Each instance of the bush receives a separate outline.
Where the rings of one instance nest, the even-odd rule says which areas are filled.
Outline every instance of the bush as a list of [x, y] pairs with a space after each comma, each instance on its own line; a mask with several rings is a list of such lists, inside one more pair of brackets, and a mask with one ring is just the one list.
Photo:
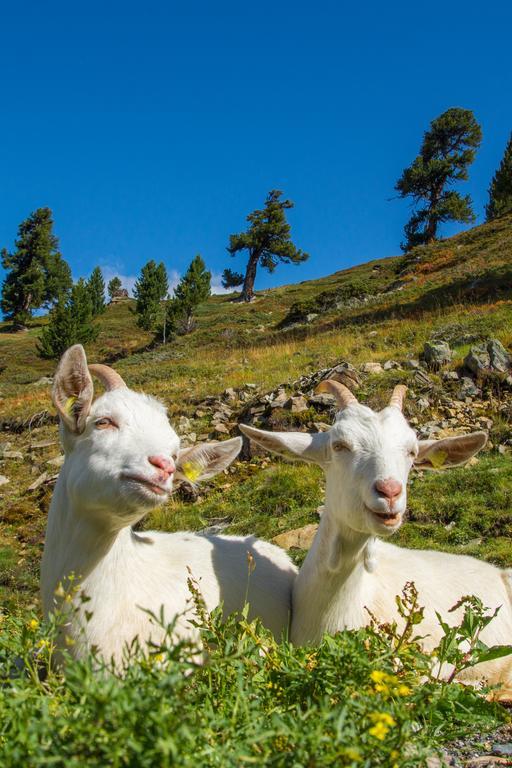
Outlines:
[[316, 297], [303, 302], [297, 302], [291, 305], [288, 313], [281, 323], [281, 328], [294, 323], [300, 323], [305, 322], [307, 315], [323, 313], [335, 308], [340, 308], [342, 304], [350, 303], [351, 300], [363, 300], [374, 292], [373, 287], [361, 279], [356, 279], [336, 289], [322, 292]]

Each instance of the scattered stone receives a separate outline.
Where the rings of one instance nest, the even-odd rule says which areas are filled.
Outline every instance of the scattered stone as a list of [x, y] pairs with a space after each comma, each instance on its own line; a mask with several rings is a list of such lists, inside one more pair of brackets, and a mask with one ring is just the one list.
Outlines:
[[60, 467], [64, 464], [65, 456], [61, 455], [50, 459], [46, 462], [46, 464], [52, 467]]
[[435, 341], [431, 340], [424, 343], [423, 356], [428, 367], [434, 370], [437, 370], [451, 361], [451, 350], [447, 342], [443, 341]]
[[191, 424], [190, 419], [183, 415], [178, 418], [176, 425], [177, 427], [180, 432], [188, 432], [191, 428]]
[[462, 398], [474, 397], [480, 395], [480, 390], [476, 385], [471, 378], [467, 377], [462, 377], [459, 392], [459, 396]]
[[421, 389], [430, 389], [434, 386], [432, 381], [425, 371], [418, 369], [413, 373], [413, 381], [416, 386]]
[[285, 549], [297, 548], [299, 549], [308, 550], [311, 545], [318, 528], [318, 524], [309, 524], [301, 528], [291, 530], [280, 534], [273, 538], [272, 542]]
[[57, 445], [57, 441], [53, 440], [39, 441], [41, 442], [32, 443], [29, 448], [30, 451], [34, 451], [41, 450]]
[[2, 456], [3, 459], [24, 460], [24, 456], [22, 452], [14, 450], [4, 450]]
[[476, 375], [480, 376], [492, 373], [507, 373], [511, 366], [512, 361], [510, 356], [499, 340], [491, 339], [483, 344], [472, 347], [470, 351], [464, 360], [465, 366]]
[[414, 359], [409, 359], [405, 361], [404, 366], [406, 369], [413, 370], [420, 368], [420, 363], [418, 360]]
[[343, 384], [351, 390], [355, 390], [359, 389], [362, 383], [361, 379], [354, 367], [350, 363], [344, 362], [330, 369], [328, 377]]
[[0, 457], [3, 457], [5, 451], [9, 451], [12, 447], [12, 443], [10, 442], [3, 442], [1, 443], [0, 444]]
[[4, 485], [10, 482], [10, 479], [4, 475], [0, 475], [0, 486]]
[[395, 370], [401, 370], [401, 364], [394, 360], [387, 360], [383, 365], [383, 369], [384, 371]]
[[212, 518], [208, 521], [209, 525], [199, 530], [198, 533], [206, 535], [215, 535], [223, 532], [232, 522], [232, 517], [227, 516], [225, 517]]
[[383, 368], [381, 364], [377, 362], [366, 362], [361, 367], [362, 372], [368, 374], [373, 375], [377, 375], [383, 373]]
[[329, 409], [333, 407], [335, 403], [335, 399], [333, 395], [326, 393], [318, 393], [320, 394], [315, 394], [309, 397], [309, 404], [317, 408], [324, 409]]
[[459, 379], [459, 374], [455, 371], [444, 371], [442, 375], [442, 379], [445, 381], [458, 381]]
[[430, 407], [430, 403], [428, 399], [426, 398], [419, 398], [416, 403], [418, 408], [422, 412], [429, 408]]
[[302, 396], [292, 396], [285, 403], [284, 407], [288, 409], [293, 413], [300, 413], [306, 411], [308, 408], [308, 404], [306, 399]]
[[236, 392], [233, 388], [227, 388], [224, 392], [222, 396], [225, 401], [233, 404], [237, 402], [238, 398]]
[[224, 424], [220, 423], [213, 425], [213, 429], [214, 433], [219, 434], [229, 434], [229, 430], [228, 429]]
[[30, 491], [34, 491], [37, 489], [44, 483], [49, 479], [49, 474], [48, 472], [44, 472], [29, 486], [27, 490]]
[[44, 376], [32, 383], [32, 386], [48, 386], [52, 384], [53, 384], [53, 377], [49, 376]]

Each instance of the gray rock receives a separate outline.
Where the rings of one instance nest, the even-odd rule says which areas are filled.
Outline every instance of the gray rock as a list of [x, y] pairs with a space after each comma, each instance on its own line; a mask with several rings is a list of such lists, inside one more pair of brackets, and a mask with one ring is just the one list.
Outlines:
[[232, 388], [227, 388], [224, 392], [222, 396], [225, 401], [233, 404], [238, 400], [236, 391]]
[[426, 410], [426, 409], [430, 407], [430, 403], [428, 399], [424, 398], [419, 398], [417, 402], [418, 409], [422, 412]]
[[418, 360], [414, 359], [410, 359], [405, 361], [404, 366], [406, 369], [413, 370], [420, 368], [420, 363]]
[[421, 389], [432, 389], [433, 383], [427, 374], [422, 369], [417, 369], [413, 375], [413, 380], [415, 385]]
[[330, 370], [328, 376], [325, 378], [330, 378], [343, 384], [351, 390], [358, 390], [362, 383], [361, 378], [353, 366], [349, 363], [343, 362]]
[[309, 404], [321, 409], [325, 409], [333, 407], [335, 400], [334, 396], [330, 394], [326, 393], [319, 393], [309, 397]]
[[459, 379], [459, 374], [455, 371], [445, 371], [447, 372], [443, 372], [442, 377], [444, 381], [458, 381]]
[[395, 370], [401, 370], [401, 364], [394, 360], [387, 360], [383, 365], [383, 367], [384, 371]]
[[436, 341], [432, 340], [424, 343], [423, 356], [426, 363], [432, 369], [436, 370], [451, 361], [451, 351], [447, 342], [443, 341]]
[[293, 413], [298, 413], [303, 412], [308, 409], [308, 404], [306, 399], [302, 396], [294, 396], [289, 398], [286, 402], [284, 407], [288, 409]]
[[52, 467], [60, 467], [64, 464], [65, 456], [61, 455], [47, 460], [46, 464]]
[[49, 376], [44, 376], [32, 383], [32, 386], [47, 386], [53, 384], [53, 377]]
[[22, 460], [24, 459], [24, 456], [22, 452], [13, 450], [4, 450], [2, 457], [5, 459]]
[[0, 475], [0, 486], [4, 485], [10, 482], [10, 479], [4, 475]]
[[308, 313], [305, 318], [305, 322], [310, 323], [315, 319], [318, 317], [318, 313]]
[[180, 432], [188, 432], [191, 428], [191, 424], [190, 419], [185, 416], [180, 416], [177, 421], [176, 424], [177, 427]]
[[499, 341], [494, 338], [482, 344], [472, 347], [464, 361], [465, 366], [476, 375], [482, 375], [495, 372], [502, 373], [507, 373], [511, 366], [511, 358], [507, 351]]
[[467, 377], [462, 377], [460, 386], [459, 391], [459, 396], [463, 399], [467, 397], [474, 397], [479, 395], [480, 391], [471, 378]]
[[368, 374], [373, 375], [377, 375], [383, 373], [383, 369], [382, 365], [378, 362], [371, 362], [371, 361], [363, 364], [361, 367], [362, 372]]
[[2, 457], [5, 451], [9, 451], [12, 447], [12, 443], [7, 441], [3, 442], [0, 442], [0, 457]]

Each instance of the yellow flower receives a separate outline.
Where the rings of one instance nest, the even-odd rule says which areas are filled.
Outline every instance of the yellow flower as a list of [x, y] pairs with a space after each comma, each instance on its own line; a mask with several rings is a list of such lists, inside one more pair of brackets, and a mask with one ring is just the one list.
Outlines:
[[370, 679], [374, 682], [378, 684], [384, 682], [388, 676], [385, 672], [378, 670], [373, 670], [370, 675]]
[[29, 621], [26, 628], [32, 631], [36, 631], [39, 627], [39, 622], [38, 620], [34, 618]]
[[400, 684], [397, 688], [396, 691], [399, 696], [405, 696], [410, 695], [411, 691], [410, 687], [404, 684]]
[[374, 737], [380, 740], [384, 740], [389, 731], [389, 729], [383, 722], [379, 721], [373, 726], [369, 730], [369, 734]]

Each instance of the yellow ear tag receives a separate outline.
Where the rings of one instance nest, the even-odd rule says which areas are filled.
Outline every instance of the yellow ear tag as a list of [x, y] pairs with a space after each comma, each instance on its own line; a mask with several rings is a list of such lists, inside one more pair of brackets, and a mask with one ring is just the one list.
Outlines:
[[72, 396], [67, 399], [65, 404], [64, 406], [64, 410], [68, 415], [72, 415], [74, 406], [78, 398], [76, 396]]
[[442, 468], [448, 455], [447, 451], [439, 450], [429, 455], [428, 458], [434, 469], [438, 469]]
[[187, 479], [191, 482], [195, 482], [201, 475], [202, 469], [198, 464], [191, 462], [183, 462], [182, 469], [183, 473]]

